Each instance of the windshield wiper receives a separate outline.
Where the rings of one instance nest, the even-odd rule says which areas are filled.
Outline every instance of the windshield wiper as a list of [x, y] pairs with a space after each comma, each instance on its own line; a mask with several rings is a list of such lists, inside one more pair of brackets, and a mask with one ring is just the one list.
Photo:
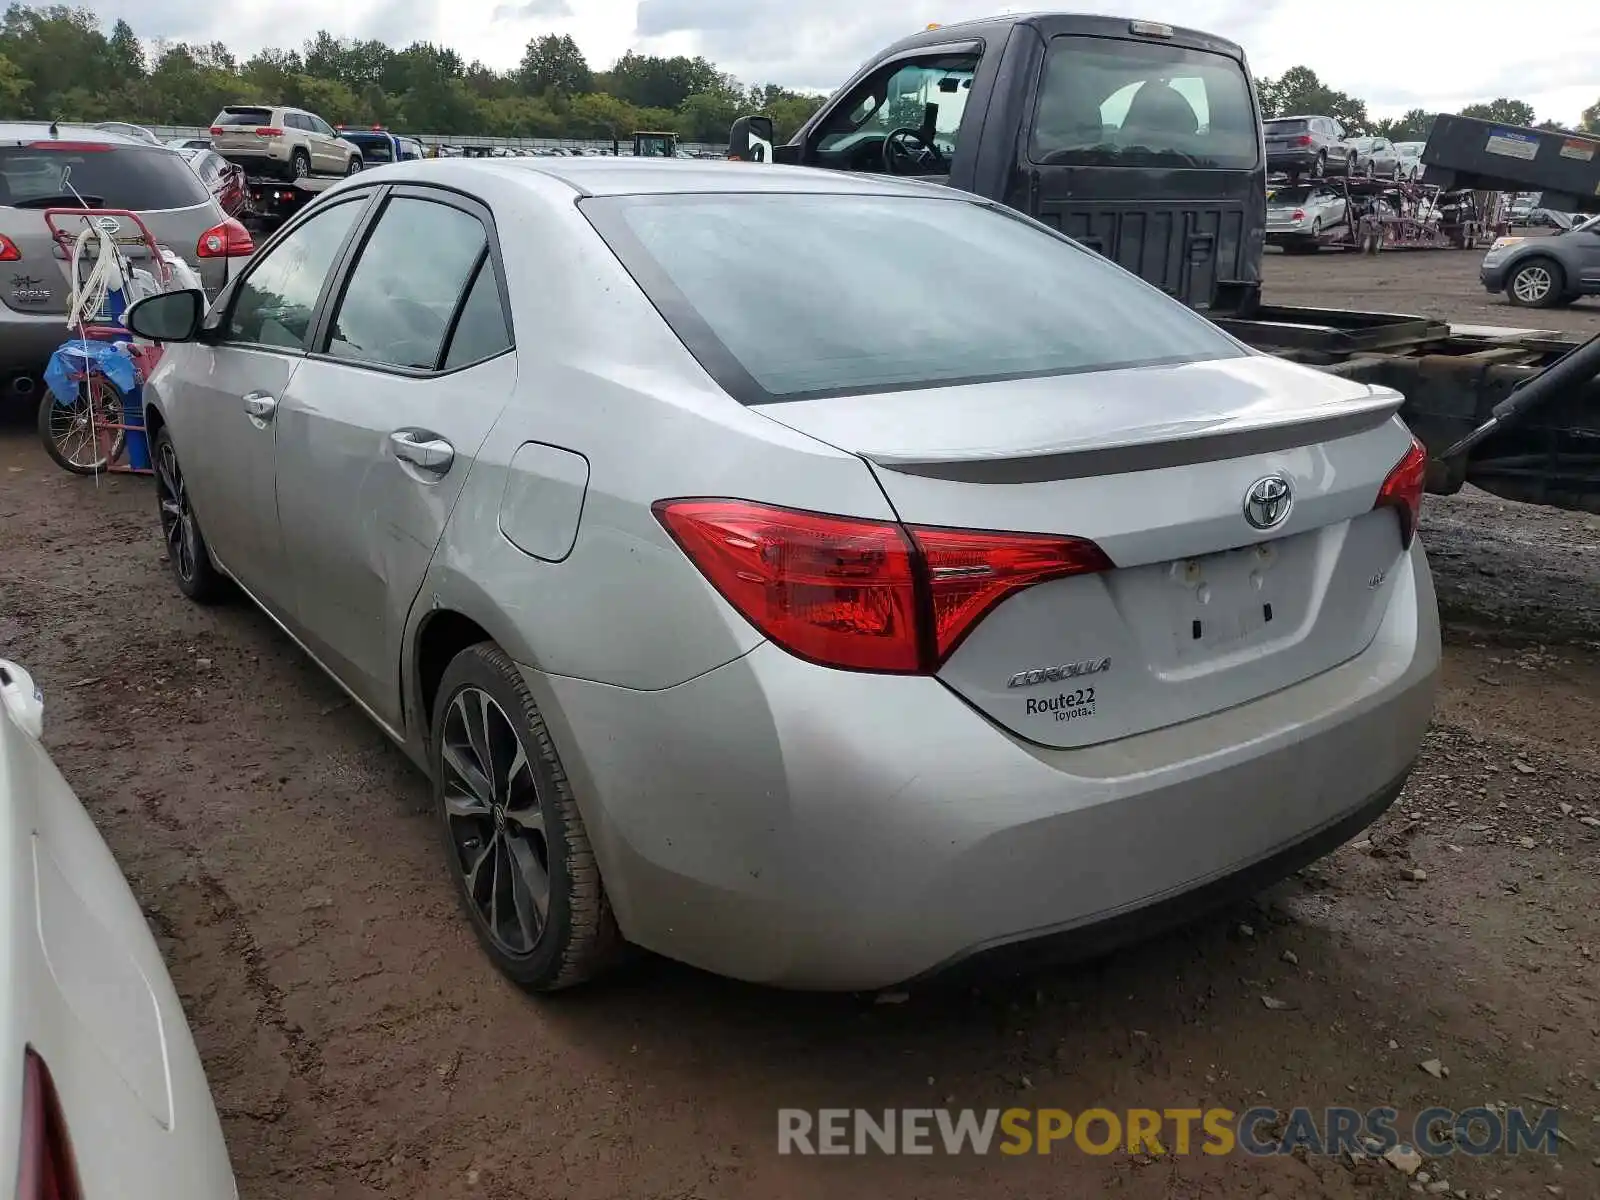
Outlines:
[[55, 207], [68, 208], [97, 208], [104, 207], [105, 201], [104, 197], [93, 195], [85, 195], [81, 197], [68, 193], [62, 194], [31, 197], [13, 202], [10, 207], [20, 209], [38, 209]]

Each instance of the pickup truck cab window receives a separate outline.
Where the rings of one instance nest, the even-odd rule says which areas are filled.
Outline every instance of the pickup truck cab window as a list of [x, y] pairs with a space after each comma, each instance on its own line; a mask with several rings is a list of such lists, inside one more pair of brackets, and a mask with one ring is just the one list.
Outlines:
[[1052, 38], [1045, 58], [1031, 148], [1032, 161], [1045, 165], [1190, 167], [1237, 170], [1254, 168], [1258, 161], [1258, 128], [1247, 77], [1239, 62], [1227, 56], [1189, 48], [1103, 38], [1065, 35]]
[[975, 49], [970, 52], [903, 59], [886, 64], [866, 79], [835, 108], [817, 131], [811, 163], [824, 168], [922, 176], [948, 176], [981, 52]]

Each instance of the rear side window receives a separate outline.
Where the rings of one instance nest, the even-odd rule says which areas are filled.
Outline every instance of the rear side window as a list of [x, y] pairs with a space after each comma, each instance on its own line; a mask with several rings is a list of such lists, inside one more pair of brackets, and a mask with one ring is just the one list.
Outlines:
[[212, 123], [221, 126], [245, 126], [249, 127], [268, 126], [272, 125], [272, 110], [264, 108], [237, 108], [229, 110], [224, 110]]
[[1061, 36], [1052, 39], [1045, 58], [1033, 138], [1032, 159], [1042, 164], [1128, 166], [1179, 166], [1241, 170], [1253, 169], [1259, 160], [1256, 116], [1245, 71], [1238, 61], [1220, 54], [1180, 47], [1104, 38]]
[[474, 216], [450, 205], [406, 196], [388, 200], [352, 269], [331, 328], [327, 353], [333, 357], [418, 370], [432, 370], [438, 364], [452, 318], [488, 244], [483, 224]]
[[1238, 357], [1245, 352], [1212, 324], [1106, 260], [1009, 211], [953, 198], [754, 193], [737, 195], [603, 197], [583, 200], [582, 209], [693, 355], [727, 392], [745, 403], [885, 391]]
[[211, 196], [187, 162], [175, 151], [166, 148], [69, 142], [66, 138], [18, 147], [0, 147], [0, 206], [47, 207], [74, 192], [98, 206], [148, 211], [188, 208], [208, 202]]
[[443, 365], [446, 370], [455, 369], [488, 359], [510, 348], [512, 344], [512, 336], [500, 292], [492, 258], [485, 252], [461, 310]]

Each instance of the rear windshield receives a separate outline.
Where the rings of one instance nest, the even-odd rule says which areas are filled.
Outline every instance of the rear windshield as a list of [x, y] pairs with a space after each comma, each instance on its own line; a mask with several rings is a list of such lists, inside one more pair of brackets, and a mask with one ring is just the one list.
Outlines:
[[1009, 211], [954, 198], [750, 193], [600, 197], [583, 201], [581, 208], [697, 360], [727, 392], [744, 403], [880, 392], [1236, 357], [1245, 352], [1209, 322], [1102, 258]]
[[1091, 37], [1061, 36], [1052, 39], [1045, 58], [1031, 151], [1033, 161], [1043, 164], [1134, 166], [1160, 165], [1245, 170], [1257, 166], [1259, 134], [1248, 81], [1240, 62], [1223, 55], [1179, 47]]
[[211, 196], [181, 156], [167, 148], [70, 143], [65, 142], [0, 147], [0, 205], [42, 207], [44, 201], [76, 193], [97, 206], [149, 211], [192, 207], [209, 201]]
[[1265, 123], [1266, 132], [1274, 134], [1292, 134], [1309, 132], [1309, 123], [1304, 120], [1272, 120]]
[[356, 145], [361, 149], [364, 160], [369, 163], [382, 162], [390, 162], [394, 160], [393, 142], [388, 135], [377, 133], [364, 133], [345, 131], [339, 133], [339, 137]]
[[213, 124], [224, 126], [248, 126], [252, 127], [269, 125], [272, 117], [272, 110], [262, 108], [240, 108], [231, 110], [224, 110], [215, 120]]

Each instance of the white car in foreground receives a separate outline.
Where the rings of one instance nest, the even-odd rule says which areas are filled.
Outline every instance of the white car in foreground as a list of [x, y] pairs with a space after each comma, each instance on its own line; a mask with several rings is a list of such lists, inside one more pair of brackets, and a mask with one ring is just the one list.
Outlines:
[[16, 1180], [16, 1200], [225, 1200], [238, 1196], [218, 1117], [184, 1013], [139, 906], [94, 824], [41, 745], [42, 697], [25, 670], [0, 659], [0, 865], [6, 887], [0, 899], [0, 1180]]

